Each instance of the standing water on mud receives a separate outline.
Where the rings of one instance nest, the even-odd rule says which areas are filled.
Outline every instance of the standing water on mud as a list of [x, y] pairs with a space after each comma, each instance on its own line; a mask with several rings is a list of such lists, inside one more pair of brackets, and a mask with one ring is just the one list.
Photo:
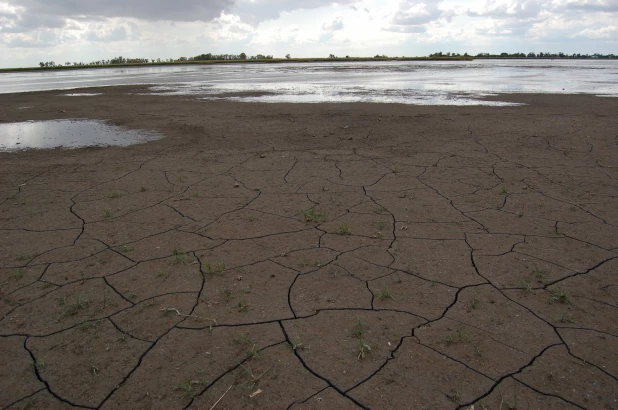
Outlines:
[[7, 93], [127, 85], [149, 85], [151, 92], [163, 95], [189, 95], [199, 98], [216, 99], [220, 98], [247, 101], [296, 103], [301, 102], [365, 102], [434, 105], [513, 105], [484, 97], [491, 94], [515, 93], [590, 94], [604, 96], [618, 96], [618, 60], [529, 60], [512, 60], [437, 61], [337, 62], [307, 63], [186, 65], [126, 67], [116, 68], [26, 72], [0, 74], [0, 93]]
[[10, 151], [34, 148], [73, 148], [91, 146], [127, 146], [161, 138], [160, 133], [141, 131], [127, 129], [122, 127], [108, 124], [102, 121], [88, 120], [55, 120], [53, 121], [34, 121], [0, 124], [0, 151]]

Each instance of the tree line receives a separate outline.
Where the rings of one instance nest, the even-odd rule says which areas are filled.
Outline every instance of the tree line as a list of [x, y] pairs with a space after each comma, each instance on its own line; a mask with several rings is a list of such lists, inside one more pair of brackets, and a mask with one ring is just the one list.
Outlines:
[[[525, 53], [509, 53], [503, 52], [499, 54], [480, 53], [472, 57], [480, 58], [560, 58], [583, 59], [611, 59], [618, 58], [618, 56], [613, 54], [601, 54], [597, 53], [593, 54], [582, 54], [578, 53], [568, 54], [560, 52], [556, 53], [544, 52], [537, 53], [533, 52]], [[448, 53], [437, 52], [437, 53], [430, 54], [430, 57], [471, 57], [468, 53], [462, 54], [448, 52]]]
[[[132, 64], [150, 64], [173, 63], [193, 61], [264, 60], [272, 60], [274, 55], [267, 55], [259, 54], [248, 57], [246, 53], [234, 54], [217, 54], [207, 53], [191, 57], [180, 57], [176, 59], [171, 58], [165, 59], [158, 58], [154, 59], [142, 58], [126, 58], [121, 56], [109, 59], [105, 59], [93, 61], [87, 63], [81, 62], [70, 62], [68, 61], [63, 64], [52, 61], [39, 63], [40, 68], [50, 68], [72, 66], [79, 67]], [[578, 53], [568, 54], [560, 52], [558, 53], [542, 52], [538, 53], [533, 52], [527, 53], [509, 53], [503, 52], [499, 54], [483, 53], [479, 53], [475, 55], [471, 55], [467, 53], [462, 54], [453, 52], [437, 52], [429, 55], [430, 58], [554, 58], [577, 59], [617, 59], [618, 55], [610, 54], [582, 54]], [[380, 59], [388, 59], [388, 56], [378, 54], [373, 58]], [[330, 54], [328, 59], [340, 59], [336, 55]], [[286, 54], [285, 59], [291, 59], [290, 54]], [[346, 55], [346, 59], [351, 58]]]
[[[267, 55], [259, 54], [252, 56], [248, 56], [244, 53], [236, 54], [217, 54], [207, 53], [192, 57], [180, 57], [176, 59], [171, 58], [165, 59], [158, 58], [154, 59], [142, 58], [127, 58], [120, 56], [115, 58], [99, 60], [88, 62], [74, 62], [56, 63], [53, 61], [39, 63], [40, 68], [50, 68], [68, 66], [80, 66], [78, 67], [89, 66], [118, 65], [123, 64], [145, 64], [170, 63], [190, 61], [214, 61], [237, 60], [265, 60], [274, 59], [273, 55]], [[286, 58], [290, 58], [289, 53]]]

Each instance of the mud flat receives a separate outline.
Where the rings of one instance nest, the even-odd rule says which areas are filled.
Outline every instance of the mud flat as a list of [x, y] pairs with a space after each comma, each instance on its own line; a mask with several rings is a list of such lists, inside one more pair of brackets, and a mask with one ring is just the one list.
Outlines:
[[152, 96], [145, 86], [79, 90], [97, 96], [69, 97], [47, 92], [0, 96], [1, 123], [48, 120], [99, 120], [130, 129], [158, 132], [165, 138], [126, 147], [11, 151], [0, 153], [0, 400], [1, 408], [204, 409], [364, 409], [435, 408], [609, 409], [618, 407], [618, 99], [576, 95], [503, 95], [498, 98], [526, 105], [505, 107], [452, 107], [374, 104], [266, 104], [199, 100], [185, 96]]

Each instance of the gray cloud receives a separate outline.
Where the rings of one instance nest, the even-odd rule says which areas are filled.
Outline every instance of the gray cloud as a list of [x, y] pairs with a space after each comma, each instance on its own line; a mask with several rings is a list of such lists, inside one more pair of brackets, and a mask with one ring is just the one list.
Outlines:
[[325, 23], [322, 28], [326, 31], [336, 31], [344, 29], [344, 25], [341, 17], [338, 17], [330, 23], [328, 24]]
[[34, 29], [52, 29], [63, 28], [66, 24], [65, 19], [54, 16], [50, 16], [34, 14], [1, 13], [0, 16], [0, 33], [22, 33], [31, 31]]
[[276, 19], [284, 12], [290, 12], [295, 10], [308, 9], [313, 9], [328, 6], [335, 4], [340, 5], [353, 5], [363, 0], [339, 0], [337, 1], [329, 0], [238, 0], [236, 6], [231, 12], [238, 13], [243, 20], [251, 24], [257, 24], [262, 21]]
[[56, 46], [61, 40], [61, 36], [54, 30], [41, 30], [34, 35], [30, 36], [19, 35], [9, 38], [3, 37], [5, 38], [0, 37], [4, 45], [9, 48], [48, 48]]
[[563, 8], [570, 10], [575, 10], [592, 12], [618, 13], [618, 0], [573, 0], [571, 1], [567, 1]]
[[393, 18], [393, 25], [414, 26], [424, 24], [440, 19], [443, 15], [443, 11], [438, 8], [438, 6], [441, 2], [441, 0], [436, 1], [428, 0], [405, 0], [400, 3], [399, 9]]
[[111, 29], [102, 29], [104, 30], [91, 29], [87, 31], [83, 34], [83, 38], [89, 41], [98, 42], [108, 42], [129, 40], [139, 38], [133, 34], [133, 30], [129, 29], [123, 25], [122, 26], [118, 26]]
[[400, 3], [399, 8], [392, 20], [392, 25], [381, 30], [402, 33], [424, 33], [427, 29], [425, 25], [434, 21], [442, 19], [450, 21], [455, 13], [451, 11], [444, 11], [438, 7], [443, 0], [405, 0]]
[[9, 4], [26, 8], [28, 14], [55, 16], [62, 18], [84, 17], [89, 18], [107, 18], [122, 17], [153, 21], [160, 20], [185, 21], [209, 21], [219, 16], [221, 12], [229, 10], [234, 4], [236, 0], [177, 0], [173, 1], [165, 0], [108, 0], [104, 1], [96, 0], [56, 0], [52, 1], [46, 0], [8, 0]]
[[44, 28], [62, 28], [68, 19], [84, 21], [100, 21], [112, 18], [131, 18], [147, 21], [157, 21], [161, 20], [183, 22], [202, 21], [207, 22], [220, 17], [222, 13], [233, 13], [241, 16], [243, 21], [256, 25], [262, 21], [278, 18], [282, 12], [289, 12], [301, 9], [312, 9], [336, 4], [341, 5], [352, 5], [362, 0], [302, 0], [197, 0], [79, 0], [4, 0], [21, 11], [14, 14], [4, 13], [0, 16], [0, 32], [26, 32]]

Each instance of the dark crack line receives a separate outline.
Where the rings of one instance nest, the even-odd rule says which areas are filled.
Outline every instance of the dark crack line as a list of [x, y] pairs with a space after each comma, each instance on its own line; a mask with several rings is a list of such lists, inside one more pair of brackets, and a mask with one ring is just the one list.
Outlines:
[[[300, 355], [297, 350], [293, 350], [295, 355], [305, 369], [317, 378], [322, 380], [328, 384], [328, 386], [332, 388], [336, 391], [342, 396], [348, 399], [358, 406], [366, 410], [370, 409], [356, 400], [352, 397], [347, 395], [345, 392], [340, 389], [333, 383], [325, 377], [316, 372], [308, 366], [304, 359]], [[281, 322], [279, 322], [280, 327], [285, 337], [286, 341], [290, 346], [294, 346], [285, 328]]]
[[[47, 390], [53, 397], [62, 402], [70, 405], [75, 407], [91, 409], [95, 409], [96, 407], [83, 406], [65, 399], [52, 390], [50, 385], [41, 375], [37, 366], [33, 366], [35, 374], [37, 378], [40, 382], [44, 384]], [[24, 341], [23, 347], [29, 354], [33, 363], [37, 363], [36, 358], [31, 350], [27, 347], [28, 337], [26, 337]]]

